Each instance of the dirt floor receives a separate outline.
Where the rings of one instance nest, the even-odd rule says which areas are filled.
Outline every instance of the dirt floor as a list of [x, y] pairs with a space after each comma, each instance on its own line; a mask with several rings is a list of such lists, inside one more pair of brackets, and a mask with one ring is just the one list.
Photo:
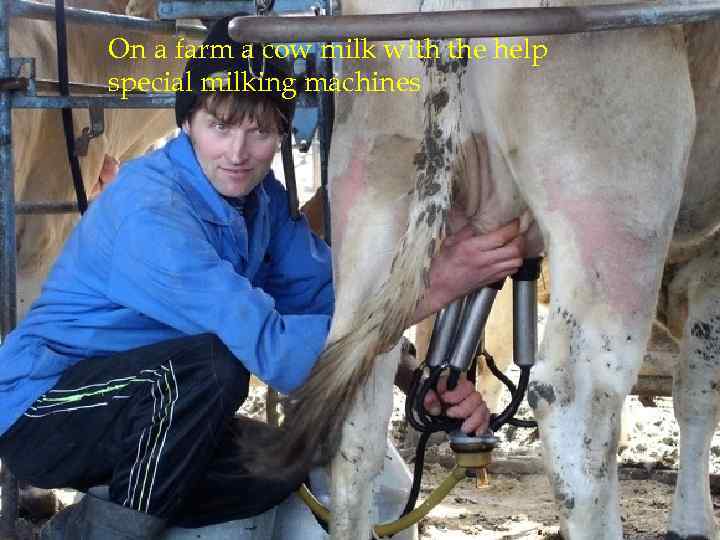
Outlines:
[[[491, 540], [522, 538], [532, 539], [557, 538], [557, 516], [545, 476], [536, 474], [522, 475], [503, 474], [491, 476], [489, 488], [478, 490], [469, 480], [456, 488], [449, 499], [433, 511], [421, 526], [421, 539], [455, 540], [470, 537]], [[626, 538], [637, 540], [664, 539], [665, 524], [672, 497], [671, 486], [653, 480], [621, 480], [622, 514]], [[448, 472], [439, 464], [432, 464], [423, 484], [431, 487]]]
[[[432, 511], [420, 526], [420, 539], [458, 540], [470, 537], [485, 540], [558, 538], [558, 517], [548, 482], [542, 471], [541, 447], [535, 430], [524, 430], [510, 427], [502, 430], [494, 468], [497, 472], [489, 474], [489, 487], [478, 488], [472, 479], [462, 481], [441, 504]], [[635, 398], [628, 398], [623, 414], [627, 422], [629, 437], [619, 456], [620, 467], [622, 516], [626, 538], [634, 540], [652, 540], [664, 538], [671, 505], [678, 455], [678, 428], [672, 412], [672, 399], [655, 397], [655, 407], [645, 407]], [[447, 476], [453, 463], [452, 453], [447, 442], [440, 442], [428, 450], [420, 498], [424, 497]], [[403, 456], [412, 456], [411, 448], [405, 449], [406, 432], [402, 422], [403, 396], [396, 392], [394, 416], [391, 422], [394, 439]], [[720, 436], [716, 434], [711, 451], [710, 473], [714, 475], [720, 474]], [[716, 518], [720, 518], [720, 485], [714, 498]], [[529, 417], [527, 405], [521, 407], [520, 414]]]
[[[556, 538], [558, 519], [548, 482], [542, 472], [540, 444], [534, 431], [509, 428], [500, 433], [501, 444], [495, 452], [496, 462], [489, 477], [489, 486], [478, 488], [472, 479], [462, 481], [450, 494], [420, 525], [420, 539], [458, 540], [470, 537], [483, 540]], [[672, 401], [668, 398], [655, 398], [656, 407], [645, 407], [633, 398], [629, 398], [624, 413], [630, 432], [629, 441], [619, 456], [621, 485], [622, 513], [626, 538], [637, 540], [652, 540], [663, 538], [672, 498], [672, 485], [677, 464], [677, 426], [672, 413]], [[432, 440], [427, 454], [420, 499], [424, 497], [447, 476], [453, 464], [453, 456], [448, 444], [440, 437]], [[401, 454], [411, 462], [414, 454], [413, 444], [402, 421], [404, 396], [396, 391], [395, 409], [391, 423], [392, 437]], [[243, 412], [255, 416], [264, 416], [264, 397], [261, 388], [252, 391]], [[720, 437], [716, 436], [711, 453], [711, 475], [720, 474]], [[22, 519], [18, 525], [22, 540], [35, 538], [39, 527]], [[720, 518], [720, 488], [715, 497], [716, 517]], [[520, 412], [527, 416], [529, 412], [525, 406]], [[72, 497], [64, 493], [65, 502]]]

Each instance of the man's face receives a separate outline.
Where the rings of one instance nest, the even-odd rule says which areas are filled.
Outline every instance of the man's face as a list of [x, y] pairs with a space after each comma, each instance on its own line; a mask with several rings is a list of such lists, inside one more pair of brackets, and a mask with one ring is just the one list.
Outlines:
[[245, 196], [262, 181], [269, 170], [281, 136], [276, 130], [266, 131], [259, 128], [256, 122], [246, 118], [241, 124], [228, 124], [203, 109], [198, 109], [183, 126], [191, 140], [198, 160], [203, 171], [214, 187], [222, 195], [228, 197]]

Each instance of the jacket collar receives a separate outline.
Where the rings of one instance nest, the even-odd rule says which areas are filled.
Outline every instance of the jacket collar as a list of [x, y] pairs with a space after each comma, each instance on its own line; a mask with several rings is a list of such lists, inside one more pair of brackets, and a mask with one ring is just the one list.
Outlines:
[[[204, 173], [195, 155], [189, 136], [183, 131], [166, 145], [166, 150], [170, 160], [176, 165], [183, 187], [191, 187], [190, 199], [193, 206], [201, 218], [207, 221], [226, 226], [230, 225], [238, 212], [218, 193]], [[270, 171], [264, 180], [249, 193], [246, 200], [246, 206], [261, 212], [269, 206], [269, 197], [265, 191], [264, 184], [267, 177], [273, 175]]]

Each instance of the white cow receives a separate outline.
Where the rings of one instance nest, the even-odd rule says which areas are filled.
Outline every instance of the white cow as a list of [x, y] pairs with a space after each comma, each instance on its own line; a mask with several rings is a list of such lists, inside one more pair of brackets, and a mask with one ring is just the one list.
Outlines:
[[[493, 357], [497, 367], [504, 372], [509, 366], [513, 359], [512, 340], [513, 323], [512, 306], [512, 288], [508, 280], [508, 285], [503, 288], [495, 299], [491, 313], [486, 324], [484, 345], [486, 349]], [[495, 411], [499, 405], [501, 397], [507, 390], [500, 380], [491, 373], [484, 362], [479, 362], [476, 385], [490, 411]], [[322, 190], [319, 189], [305, 204], [301, 210], [306, 217], [312, 229], [318, 236], [323, 237], [324, 217]], [[434, 323], [434, 317], [430, 317], [415, 326], [415, 342], [417, 361], [424, 361], [428, 349]], [[538, 302], [545, 305], [550, 301], [544, 284], [546, 273], [545, 269], [538, 282]]]
[[[451, 204], [463, 210], [481, 230], [489, 230], [531, 209], [542, 230], [549, 255], [551, 303], [545, 335], [528, 396], [540, 425], [548, 472], [559, 509], [562, 533], [569, 539], [620, 539], [622, 532], [617, 494], [616, 448], [622, 403], [637, 375], [653, 319], [664, 259], [677, 248], [699, 241], [716, 226], [719, 206], [720, 162], [716, 149], [720, 136], [720, 23], [529, 39], [529, 44], [546, 43], [550, 53], [539, 69], [522, 60], [459, 61], [443, 58], [424, 66], [420, 61], [344, 61], [340, 77], [355, 73], [422, 77], [424, 94], [399, 93], [338, 95], [331, 163], [333, 235], [337, 304], [328, 347], [288, 415], [288, 438], [263, 450], [281, 463], [310, 458], [323, 437], [330, 433], [329, 449], [340, 448], [333, 462], [333, 472], [351, 474], [351, 480], [334, 481], [335, 512], [332, 525], [335, 538], [368, 538], [367, 487], [381, 460], [386, 417], [368, 419], [367, 410], [389, 411], [390, 381], [398, 351], [374, 358], [394, 345], [422, 293], [430, 259], [442, 241]], [[675, 412], [681, 427], [681, 468], [669, 528], [672, 538], [716, 538], [707, 471], [709, 442], [720, 413], [720, 270], [717, 244], [681, 272], [690, 300], [683, 347], [687, 359], [676, 369]], [[343, 3], [343, 14], [450, 9], [548, 6], [548, 1], [496, 0], [406, 0], [389, 3], [350, 0]], [[495, 39], [473, 40], [494, 51]], [[520, 38], [499, 40], [503, 44], [522, 44]]]
[[[110, 27], [75, 26], [68, 24], [68, 50], [70, 81], [107, 85], [108, 77], [131, 76], [135, 77], [161, 75], [166, 71], [176, 74], [183, 72], [184, 61], [171, 58], [165, 60], [152, 58], [153, 45], [162, 42], [172, 51], [173, 38], [155, 37]], [[74, 193], [66, 151], [60, 111], [56, 110], [15, 110], [12, 115], [12, 136], [15, 171], [16, 201], [74, 200]], [[80, 159], [86, 190], [91, 188], [100, 175], [106, 155], [121, 161], [141, 154], [155, 141], [176, 127], [173, 109], [152, 110], [106, 109], [105, 114], [105, 134], [91, 141], [87, 156]], [[19, 316], [22, 316], [37, 293], [48, 269], [77, 219], [77, 215], [34, 215], [17, 217], [18, 289]], [[36, 57], [38, 78], [57, 80], [57, 67], [54, 22], [14, 18], [10, 22], [10, 56]], [[129, 42], [145, 44], [149, 58], [141, 60], [111, 58], [107, 50], [109, 40], [118, 35], [124, 36]], [[122, 13], [126, 0], [74, 0], [66, 3], [71, 6]], [[76, 137], [89, 123], [87, 110], [76, 110], [74, 116]]]

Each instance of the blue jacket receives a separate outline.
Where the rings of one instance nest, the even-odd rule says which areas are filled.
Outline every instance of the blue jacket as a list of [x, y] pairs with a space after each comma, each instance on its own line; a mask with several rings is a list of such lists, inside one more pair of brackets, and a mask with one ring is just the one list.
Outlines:
[[248, 370], [279, 391], [287, 393], [304, 383], [324, 344], [334, 303], [329, 247], [311, 233], [305, 219], [293, 221], [289, 216], [286, 192], [271, 172], [245, 199], [244, 217], [219, 194], [202, 172], [187, 136], [182, 134], [161, 149], [124, 165], [116, 181], [96, 200], [70, 236], [29, 313], [0, 348], [0, 434], [7, 430], [35, 399], [55, 385], [63, 371], [83, 358], [103, 356], [186, 335], [214, 332]]

